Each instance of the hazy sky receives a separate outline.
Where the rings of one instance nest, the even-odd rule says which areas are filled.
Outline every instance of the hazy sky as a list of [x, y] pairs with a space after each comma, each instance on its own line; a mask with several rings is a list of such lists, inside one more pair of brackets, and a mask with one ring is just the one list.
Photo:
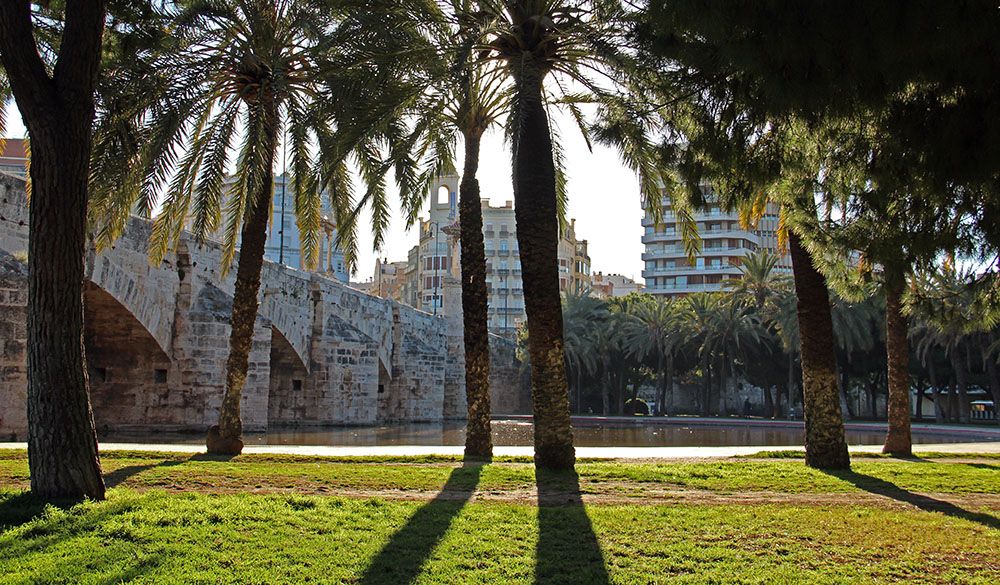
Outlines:
[[[569, 216], [576, 219], [577, 238], [588, 239], [593, 271], [621, 273], [639, 280], [642, 267], [641, 221], [642, 215], [638, 183], [634, 174], [619, 162], [615, 151], [596, 145], [593, 153], [589, 152], [584, 141], [570, 120], [557, 116], [565, 150], [570, 198]], [[480, 183], [483, 197], [490, 197], [492, 205], [501, 205], [512, 197], [509, 151], [505, 148], [501, 132], [495, 131], [485, 137], [481, 150]], [[372, 249], [372, 238], [370, 232], [362, 230], [361, 252], [357, 271], [351, 280], [366, 281], [372, 277], [376, 256], [386, 257], [390, 260], [405, 260], [407, 252], [417, 242], [416, 228], [407, 232], [403, 219], [394, 219], [386, 237], [383, 250], [377, 254]], [[15, 106], [8, 104], [8, 136], [22, 137], [25, 133]], [[361, 225], [368, 225], [366, 217]], [[461, 161], [461, 146], [458, 155]]]

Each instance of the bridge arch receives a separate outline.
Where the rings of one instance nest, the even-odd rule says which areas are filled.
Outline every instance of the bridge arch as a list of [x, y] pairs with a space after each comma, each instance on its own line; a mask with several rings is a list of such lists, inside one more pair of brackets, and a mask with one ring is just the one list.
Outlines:
[[158, 341], [130, 310], [111, 294], [91, 282], [86, 282], [84, 289], [84, 339], [95, 421], [99, 430], [117, 429], [154, 424], [176, 416], [175, 405], [171, 403], [170, 382], [174, 374], [171, 360]]

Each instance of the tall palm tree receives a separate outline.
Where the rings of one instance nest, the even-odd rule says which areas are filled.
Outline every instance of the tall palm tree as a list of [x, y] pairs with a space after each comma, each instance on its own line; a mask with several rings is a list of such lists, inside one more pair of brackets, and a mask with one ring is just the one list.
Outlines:
[[575, 293], [571, 292], [566, 294], [563, 300], [563, 316], [566, 366], [571, 385], [575, 391], [577, 411], [582, 413], [582, 381], [584, 376], [596, 373], [599, 368], [600, 353], [598, 349], [598, 341], [595, 334], [607, 324], [609, 313], [604, 302], [585, 293]]
[[[513, 148], [512, 173], [517, 234], [520, 251], [528, 322], [535, 424], [534, 448], [536, 466], [555, 469], [571, 468], [575, 463], [565, 367], [557, 263], [560, 200], [557, 167], [558, 152], [553, 150], [553, 131], [546, 105], [554, 100], [548, 97], [572, 83], [585, 89], [594, 101], [613, 94], [595, 78], [621, 79], [631, 61], [624, 49], [625, 13], [620, 2], [569, 0], [494, 0], [481, 3], [491, 24], [483, 56], [501, 61], [513, 84], [512, 104], [507, 129]], [[645, 143], [641, 140], [621, 144], [623, 159], [642, 175], [642, 183], [649, 202], [655, 201], [656, 171], [643, 163], [652, 159], [635, 148]], [[577, 120], [583, 120], [573, 96], [563, 100]]]
[[[951, 417], [963, 423], [970, 422], [970, 408], [968, 394], [969, 356], [977, 342], [976, 337], [980, 331], [989, 330], [996, 325], [996, 312], [985, 310], [977, 301], [975, 292], [971, 285], [974, 279], [971, 271], [957, 268], [952, 261], [947, 261], [933, 273], [919, 273], [914, 277], [913, 292], [909, 301], [909, 309], [922, 323], [920, 330], [923, 334], [918, 339], [917, 353], [927, 359], [927, 354], [938, 347], [950, 360], [957, 392], [957, 402], [950, 411]], [[948, 398], [955, 399], [956, 395], [950, 394]]]
[[[497, 64], [478, 60], [474, 49], [481, 44], [484, 32], [479, 1], [454, 0], [437, 4], [416, 2], [416, 13], [391, 8], [381, 13], [390, 22], [405, 24], [409, 20], [423, 20], [422, 32], [395, 41], [405, 47], [407, 57], [401, 61], [398, 53], [386, 53], [386, 46], [363, 40], [356, 46], [368, 60], [376, 59], [380, 67], [398, 71], [397, 82], [385, 87], [375, 103], [355, 97], [346, 98], [347, 103], [368, 103], [367, 111], [355, 119], [353, 126], [362, 132], [372, 119], [391, 113], [410, 122], [410, 130], [390, 147], [390, 155], [401, 169], [423, 163], [423, 173], [413, 173], [413, 180], [402, 183], [400, 195], [404, 212], [410, 222], [414, 222], [436, 176], [455, 171], [455, 144], [460, 136], [464, 147], [459, 194], [459, 224], [461, 248], [462, 301], [466, 391], [468, 410], [465, 452], [467, 456], [490, 457], [492, 453], [490, 418], [488, 307], [487, 275], [481, 208], [481, 192], [477, 177], [482, 137], [508, 112], [510, 93]], [[335, 212], [342, 229], [338, 233], [343, 247], [352, 252], [356, 246], [356, 222], [361, 207], [370, 203], [378, 218], [388, 213], [377, 199], [354, 201], [340, 196], [335, 199]], [[362, 93], [370, 91], [370, 78], [362, 75], [339, 92], [349, 96], [351, 88]], [[380, 242], [388, 222], [375, 221], [376, 243]], [[340, 137], [350, 145], [351, 129], [344, 127]]]
[[741, 276], [737, 279], [729, 280], [724, 283], [725, 287], [737, 297], [743, 299], [754, 306], [759, 311], [765, 310], [773, 301], [775, 297], [788, 289], [791, 284], [791, 280], [788, 274], [777, 270], [777, 266], [780, 259], [778, 255], [766, 250], [752, 252], [744, 257], [740, 266]]
[[688, 339], [686, 304], [676, 299], [651, 298], [644, 302], [634, 305], [623, 324], [622, 338], [623, 348], [638, 360], [652, 359], [656, 365], [656, 372], [659, 380], [655, 412], [660, 415], [667, 413], [668, 397], [672, 397], [674, 383], [675, 361]]
[[[95, 193], [94, 215], [102, 224], [98, 239], [109, 243], [120, 233], [130, 212], [151, 213], [160, 191], [165, 189], [161, 213], [155, 217], [149, 251], [154, 259], [162, 257], [189, 224], [198, 239], [223, 231], [223, 270], [229, 270], [239, 246], [225, 389], [217, 425], [208, 430], [207, 445], [210, 452], [233, 454], [242, 451], [240, 406], [255, 323], [267, 226], [271, 216], [275, 161], [284, 125], [293, 179], [294, 203], [304, 256], [309, 264], [317, 261], [320, 238], [321, 186], [336, 191], [349, 191], [344, 164], [323, 168], [322, 182], [311, 149], [317, 143], [321, 150], [331, 141], [327, 118], [316, 114], [314, 106], [336, 85], [337, 63], [333, 58], [333, 22], [345, 16], [311, 0], [243, 0], [230, 2], [201, 0], [166, 7], [172, 42], [148, 63], [137, 63], [130, 75], [122, 74], [121, 89], [136, 98], [130, 107], [108, 113], [103, 125], [107, 143], [122, 142], [121, 135], [132, 133], [132, 150], [94, 183], [105, 186]], [[364, 178], [377, 183], [385, 171], [368, 148], [359, 148]], [[240, 142], [232, 181], [225, 180], [237, 138]]]

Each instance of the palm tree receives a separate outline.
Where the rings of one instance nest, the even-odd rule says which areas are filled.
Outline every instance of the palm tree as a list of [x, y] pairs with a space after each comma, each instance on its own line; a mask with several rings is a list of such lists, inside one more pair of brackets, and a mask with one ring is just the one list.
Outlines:
[[667, 412], [668, 396], [672, 397], [675, 369], [675, 360], [687, 341], [688, 333], [685, 327], [687, 322], [687, 304], [675, 299], [650, 298], [645, 302], [635, 304], [623, 324], [622, 343], [628, 353], [638, 360], [653, 359], [659, 380], [659, 390], [656, 403], [656, 413], [661, 416]]
[[[516, 219], [528, 321], [535, 423], [535, 466], [554, 469], [572, 468], [575, 460], [570, 422], [557, 266], [560, 197], [557, 163], [560, 153], [553, 148], [553, 132], [546, 106], [554, 100], [546, 96], [572, 82], [591, 94], [587, 99], [598, 100], [612, 94], [592, 78], [592, 74], [620, 79], [631, 61], [624, 51], [624, 12], [620, 2], [572, 0], [510, 0], [481, 2], [490, 25], [484, 56], [501, 61], [513, 84], [512, 104], [507, 128], [513, 149], [512, 172]], [[652, 158], [635, 149], [645, 143], [641, 140], [621, 144], [623, 159], [642, 175], [642, 182], [650, 203], [658, 195], [648, 188], [656, 183], [657, 171], [644, 164]], [[583, 121], [576, 97], [568, 96], [562, 101], [578, 121]]]
[[563, 314], [566, 368], [576, 395], [577, 412], [582, 412], [582, 382], [584, 376], [596, 373], [599, 368], [599, 352], [597, 348], [598, 340], [595, 334], [607, 324], [609, 313], [604, 302], [586, 293], [575, 293], [571, 292], [566, 294], [563, 300]]
[[726, 281], [723, 285], [737, 297], [752, 305], [759, 311], [763, 311], [773, 302], [774, 298], [787, 290], [791, 284], [789, 275], [776, 269], [780, 259], [778, 255], [766, 250], [752, 252], [744, 257], [740, 266], [741, 278]]
[[920, 321], [917, 352], [926, 362], [929, 353], [938, 347], [949, 358], [958, 395], [948, 394], [953, 403], [949, 409], [950, 417], [964, 423], [970, 421], [970, 407], [967, 393], [968, 389], [969, 359], [971, 350], [980, 331], [989, 330], [996, 324], [996, 315], [991, 311], [984, 310], [976, 301], [975, 292], [970, 285], [974, 279], [971, 271], [958, 269], [953, 262], [949, 261], [930, 274], [922, 273], [915, 275], [909, 309]]
[[[244, 0], [232, 3], [207, 0], [167, 7], [172, 42], [148, 63], [139, 63], [121, 81], [121, 91], [132, 92], [136, 102], [122, 111], [112, 111], [105, 117], [106, 141], [121, 141], [123, 120], [134, 120], [132, 151], [95, 183], [105, 186], [95, 194], [94, 215], [103, 222], [99, 237], [105, 244], [117, 237], [132, 209], [149, 214], [159, 192], [165, 188], [162, 211], [154, 221], [149, 253], [155, 259], [161, 258], [189, 224], [198, 239], [223, 230], [223, 270], [228, 270], [239, 247], [225, 388], [218, 424], [209, 430], [206, 444], [210, 452], [233, 454], [242, 451], [240, 401], [246, 378], [258, 298], [267, 227], [271, 214], [276, 154], [284, 125], [293, 179], [294, 205], [306, 262], [316, 263], [320, 239], [321, 186], [328, 184], [333, 191], [349, 191], [344, 164], [323, 167], [322, 183], [310, 148], [317, 143], [322, 151], [332, 140], [326, 117], [317, 114], [313, 108], [334, 85], [338, 64], [332, 57], [331, 9], [309, 0]], [[372, 159], [370, 148], [358, 148], [365, 180], [379, 182], [385, 167]], [[232, 181], [225, 180], [236, 139], [241, 140]]]
[[[486, 265], [478, 172], [482, 136], [508, 111], [510, 94], [497, 65], [477, 60], [473, 49], [481, 43], [483, 32], [479, 3], [471, 0], [454, 0], [439, 6], [427, 2], [416, 18], [424, 21], [426, 34], [395, 40], [403, 45], [413, 62], [401, 62], [397, 53], [385, 54], [385, 46], [362, 42], [357, 46], [367, 59], [377, 59], [380, 67], [398, 71], [398, 82], [385, 88], [375, 104], [354, 96], [344, 100], [348, 103], [369, 103], [367, 111], [353, 123], [362, 132], [367, 124], [388, 112], [410, 121], [411, 131], [390, 147], [390, 155], [401, 168], [414, 166], [426, 158], [424, 171], [402, 185], [400, 196], [407, 219], [414, 222], [434, 178], [453, 171], [456, 134], [462, 138], [464, 152], [459, 194], [459, 224], [461, 248], [462, 300], [466, 391], [468, 410], [465, 455], [488, 458], [493, 453], [490, 426], [489, 351]], [[343, 197], [335, 199], [335, 212], [343, 229], [338, 232], [344, 249], [353, 250], [356, 246], [356, 220], [366, 200], [355, 202]], [[390, 9], [382, 13], [387, 19], [404, 24], [415, 15]], [[356, 77], [353, 89], [363, 93], [369, 91], [370, 77]], [[388, 213], [376, 198], [370, 201], [377, 218]], [[380, 242], [387, 222], [375, 222], [376, 243]], [[350, 143], [351, 129], [341, 127], [341, 140]]]

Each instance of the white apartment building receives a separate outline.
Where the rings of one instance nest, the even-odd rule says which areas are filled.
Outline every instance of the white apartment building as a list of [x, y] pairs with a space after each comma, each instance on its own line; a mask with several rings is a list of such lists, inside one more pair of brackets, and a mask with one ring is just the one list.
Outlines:
[[644, 231], [642, 239], [646, 251], [641, 255], [646, 267], [641, 274], [645, 280], [646, 292], [655, 295], [683, 295], [697, 292], [722, 290], [724, 281], [743, 277], [740, 268], [744, 257], [756, 250], [767, 249], [781, 256], [776, 269], [791, 271], [791, 259], [787, 252], [781, 252], [777, 244], [778, 206], [769, 204], [764, 215], [752, 231], [741, 227], [737, 212], [722, 210], [709, 192], [709, 206], [693, 214], [702, 241], [701, 250], [693, 260], [688, 257], [674, 211], [669, 196], [661, 199], [662, 215], [659, 223], [655, 223], [648, 212], [642, 220]]
[[[460, 277], [459, 258], [460, 251], [458, 225], [458, 176], [440, 177], [432, 191], [429, 217], [419, 224], [420, 243], [410, 251], [403, 282], [400, 286], [399, 300], [431, 313], [442, 311], [444, 278], [450, 273]], [[516, 235], [513, 202], [507, 200], [503, 206], [491, 206], [488, 199], [481, 199], [485, 255], [487, 268], [488, 306], [488, 326], [491, 332], [512, 337], [526, 319], [519, 253]], [[560, 287], [564, 290], [573, 287], [583, 288], [589, 281], [590, 263], [586, 241], [575, 240], [575, 222], [571, 222], [559, 245]], [[587, 283], [580, 283], [585, 276]]]

